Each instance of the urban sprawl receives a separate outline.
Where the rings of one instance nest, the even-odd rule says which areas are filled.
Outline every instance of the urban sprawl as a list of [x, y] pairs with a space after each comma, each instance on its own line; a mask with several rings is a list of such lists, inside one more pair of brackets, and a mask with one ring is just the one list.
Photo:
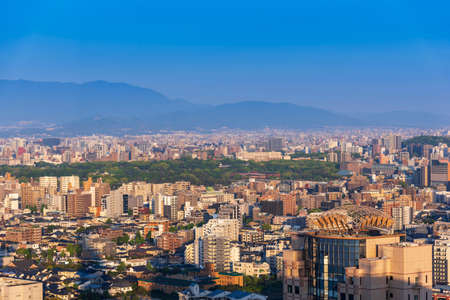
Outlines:
[[450, 299], [450, 140], [449, 130], [372, 129], [341, 129], [303, 132], [282, 130], [190, 132], [165, 132], [139, 136], [21, 137], [0, 139], [0, 299], [96, 299], [263, 300], [268, 299], [301, 300], [323, 299], [338, 300], [393, 299], [415, 300]]

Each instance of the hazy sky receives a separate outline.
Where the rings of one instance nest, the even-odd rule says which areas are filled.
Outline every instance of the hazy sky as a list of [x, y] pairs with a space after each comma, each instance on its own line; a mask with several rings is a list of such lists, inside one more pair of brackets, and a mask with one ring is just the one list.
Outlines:
[[0, 78], [51, 81], [72, 81], [81, 82], [95, 80], [119, 81], [155, 89], [173, 98], [181, 98], [200, 103], [219, 103], [249, 100], [283, 101], [329, 108], [335, 110], [387, 110], [408, 108], [414, 110], [438, 110], [441, 103], [450, 101], [450, 1], [376, 1], [300, 1], [198, 1], [194, 0], [172, 1], [132, 1], [70, 0], [38, 1], [2, 0], [0, 6]]

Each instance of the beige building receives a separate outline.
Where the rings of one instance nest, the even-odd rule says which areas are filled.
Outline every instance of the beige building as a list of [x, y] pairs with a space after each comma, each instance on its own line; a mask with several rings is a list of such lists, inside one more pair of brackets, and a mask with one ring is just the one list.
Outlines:
[[249, 152], [243, 151], [236, 154], [236, 158], [240, 160], [244, 160], [247, 161], [249, 160], [258, 161], [282, 160], [283, 156], [281, 152]]
[[232, 241], [239, 241], [239, 232], [240, 224], [238, 219], [211, 219], [201, 227], [196, 229], [196, 237], [206, 237], [211, 236], [220, 237], [224, 237]]
[[233, 265], [233, 271], [235, 272], [244, 274], [248, 276], [258, 277], [263, 276], [269, 276], [270, 274], [270, 265], [266, 262], [234, 262]]
[[349, 267], [345, 269], [346, 281], [338, 284], [338, 290], [339, 300], [357, 300], [361, 299], [368, 300], [386, 299], [405, 300], [431, 300], [432, 296], [432, 245], [425, 244], [403, 243], [379, 246], [378, 252], [378, 257], [360, 259], [358, 267]]
[[41, 282], [19, 279], [14, 278], [0, 277], [0, 299], [5, 300], [39, 300], [43, 299], [43, 286]]
[[80, 181], [78, 176], [61, 176], [60, 179], [60, 190], [62, 193], [66, 193], [71, 190], [78, 190], [80, 187]]

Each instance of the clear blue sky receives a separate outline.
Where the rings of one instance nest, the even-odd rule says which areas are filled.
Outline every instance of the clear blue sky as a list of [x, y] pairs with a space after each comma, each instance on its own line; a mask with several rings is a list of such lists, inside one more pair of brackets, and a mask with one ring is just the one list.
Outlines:
[[37, 1], [3, 0], [0, 6], [0, 78], [48, 81], [70, 81], [81, 82], [99, 79], [124, 82], [155, 89], [173, 98], [181, 98], [200, 103], [219, 103], [249, 100], [283, 101], [329, 108], [335, 110], [370, 110], [402, 109], [409, 103], [411, 110], [425, 109], [436, 110], [443, 101], [450, 101], [450, 1], [404, 1], [400, 0], [378, 1], [300, 1], [198, 1], [68, 0]]

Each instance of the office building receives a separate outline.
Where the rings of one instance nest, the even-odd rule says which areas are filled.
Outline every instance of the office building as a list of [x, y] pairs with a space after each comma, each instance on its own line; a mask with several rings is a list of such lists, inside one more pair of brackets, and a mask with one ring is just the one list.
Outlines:
[[432, 160], [430, 166], [430, 177], [431, 185], [433, 186], [442, 185], [440, 184], [447, 186], [449, 181], [450, 181], [450, 173], [449, 162], [444, 160]]
[[[287, 252], [284, 258], [284, 284], [283, 291], [284, 299], [306, 299], [311, 300], [322, 299], [339, 300], [338, 283], [345, 283], [345, 268], [350, 267], [357, 267], [362, 258], [377, 258], [379, 245], [391, 244], [400, 242], [401, 235], [392, 234], [393, 220], [384, 216], [382, 212], [371, 208], [348, 205], [319, 214], [312, 214], [308, 216], [307, 223], [311, 231], [301, 232], [293, 237], [293, 251]], [[292, 270], [292, 266], [301, 266], [299, 270]]]
[[432, 245], [426, 244], [418, 244], [402, 242], [388, 245], [380, 245], [378, 248], [378, 254], [376, 258], [363, 258], [359, 260], [358, 266], [345, 268], [345, 281], [338, 283], [338, 288], [339, 300], [363, 299], [371, 300], [386, 299], [411, 300], [416, 299], [431, 300], [432, 296]]

